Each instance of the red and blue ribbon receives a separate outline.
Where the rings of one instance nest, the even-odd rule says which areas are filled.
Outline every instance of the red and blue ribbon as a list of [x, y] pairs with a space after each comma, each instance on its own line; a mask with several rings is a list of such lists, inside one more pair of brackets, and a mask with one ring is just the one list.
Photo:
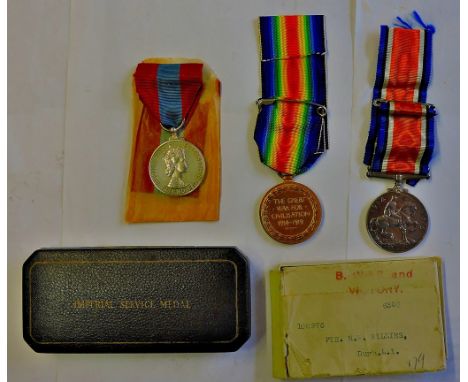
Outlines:
[[202, 74], [203, 64], [194, 63], [180, 64], [170, 64], [140, 63], [137, 67], [134, 76], [135, 80], [136, 90], [141, 100], [150, 113], [164, 126], [170, 128], [174, 128], [180, 125], [184, 119], [186, 123], [201, 93], [202, 85]]

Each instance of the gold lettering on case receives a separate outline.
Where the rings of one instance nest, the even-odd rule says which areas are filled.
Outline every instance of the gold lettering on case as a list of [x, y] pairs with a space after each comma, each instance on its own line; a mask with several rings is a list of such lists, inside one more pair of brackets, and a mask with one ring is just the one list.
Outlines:
[[159, 304], [154, 300], [150, 299], [144, 300], [117, 300], [119, 301], [105, 300], [76, 299], [72, 304], [73, 309], [85, 310], [96, 309], [112, 309], [116, 308], [121, 309], [131, 309], [135, 310], [154, 309], [160, 308], [165, 309], [192, 309], [191, 302], [187, 299], [180, 300], [170, 299], [160, 299]]
[[124, 309], [152, 309], [154, 308], [154, 304], [153, 300], [120, 300], [119, 308]]
[[184, 299], [186, 300], [162, 300], [161, 298], [160, 302], [160, 306], [165, 309], [191, 309], [191, 305], [189, 301], [190, 300]]
[[77, 299], [72, 304], [73, 308], [78, 309], [112, 309], [114, 308], [113, 303], [113, 301], [109, 300], [93, 300]]

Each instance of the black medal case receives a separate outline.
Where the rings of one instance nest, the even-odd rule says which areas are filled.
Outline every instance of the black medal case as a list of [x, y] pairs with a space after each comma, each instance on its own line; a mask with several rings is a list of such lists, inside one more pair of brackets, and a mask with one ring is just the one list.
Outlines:
[[40, 249], [33, 253], [23, 266], [23, 337], [36, 352], [76, 353], [132, 352], [228, 352], [237, 350], [250, 336], [250, 289], [248, 260], [234, 247], [105, 247], [101, 248]]

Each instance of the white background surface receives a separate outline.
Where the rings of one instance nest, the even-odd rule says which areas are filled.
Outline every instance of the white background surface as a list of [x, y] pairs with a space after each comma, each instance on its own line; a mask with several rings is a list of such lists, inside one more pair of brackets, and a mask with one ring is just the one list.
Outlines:
[[[394, 257], [372, 245], [365, 231], [364, 216], [371, 201], [392, 183], [366, 179], [361, 159], [369, 122], [371, 89], [374, 77], [380, 24], [391, 24], [396, 16], [407, 16], [417, 8], [425, 20], [436, 25], [433, 78], [427, 98], [439, 108], [437, 127], [438, 147], [432, 165], [432, 180], [421, 182], [411, 191], [425, 203], [432, 221], [427, 238], [420, 246], [403, 256], [442, 256], [445, 264], [448, 353], [448, 368], [444, 372], [410, 376], [337, 378], [344, 381], [459, 381], [459, 18], [457, 1], [426, 1], [264, 0], [260, 1], [204, 0], [98, 1], [18, 0], [9, 2], [8, 58], [9, 74], [8, 137], [9, 143], [8, 204], [9, 231], [8, 254], [8, 361], [10, 381], [108, 382], [139, 381], [271, 381], [271, 356], [265, 280], [268, 271], [278, 263], [329, 260]], [[21, 338], [21, 265], [35, 248], [62, 246], [139, 245], [235, 245], [250, 259], [252, 290], [252, 338], [236, 353], [217, 354], [77, 355], [35, 354]], [[142, 58], [166, 56], [203, 58], [222, 80], [222, 190], [220, 222], [210, 223], [149, 224], [126, 225], [123, 221], [124, 197], [129, 161], [131, 130], [131, 73]], [[256, 217], [262, 194], [280, 179], [259, 162], [253, 137], [256, 112], [254, 101], [260, 94], [259, 55], [257, 16], [275, 14], [326, 14], [330, 151], [308, 172], [297, 179], [317, 191], [326, 215], [319, 231], [309, 242], [291, 247], [275, 243], [264, 234]]]

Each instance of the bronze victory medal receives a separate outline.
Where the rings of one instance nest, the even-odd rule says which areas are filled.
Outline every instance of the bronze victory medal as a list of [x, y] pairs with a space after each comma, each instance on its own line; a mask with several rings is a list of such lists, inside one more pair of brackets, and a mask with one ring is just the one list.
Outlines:
[[398, 190], [392, 189], [375, 199], [368, 210], [366, 222], [368, 232], [376, 244], [387, 251], [399, 253], [407, 251], [418, 245], [424, 237], [427, 231], [429, 219], [426, 209], [420, 201], [414, 196], [410, 194], [405, 190]]
[[275, 186], [268, 191], [263, 198], [260, 207], [260, 217], [261, 223], [265, 231], [276, 241], [286, 244], [294, 244], [302, 242], [311, 237], [320, 225], [322, 214], [320, 203], [315, 193], [307, 187], [293, 181], [287, 180], [280, 184]]

